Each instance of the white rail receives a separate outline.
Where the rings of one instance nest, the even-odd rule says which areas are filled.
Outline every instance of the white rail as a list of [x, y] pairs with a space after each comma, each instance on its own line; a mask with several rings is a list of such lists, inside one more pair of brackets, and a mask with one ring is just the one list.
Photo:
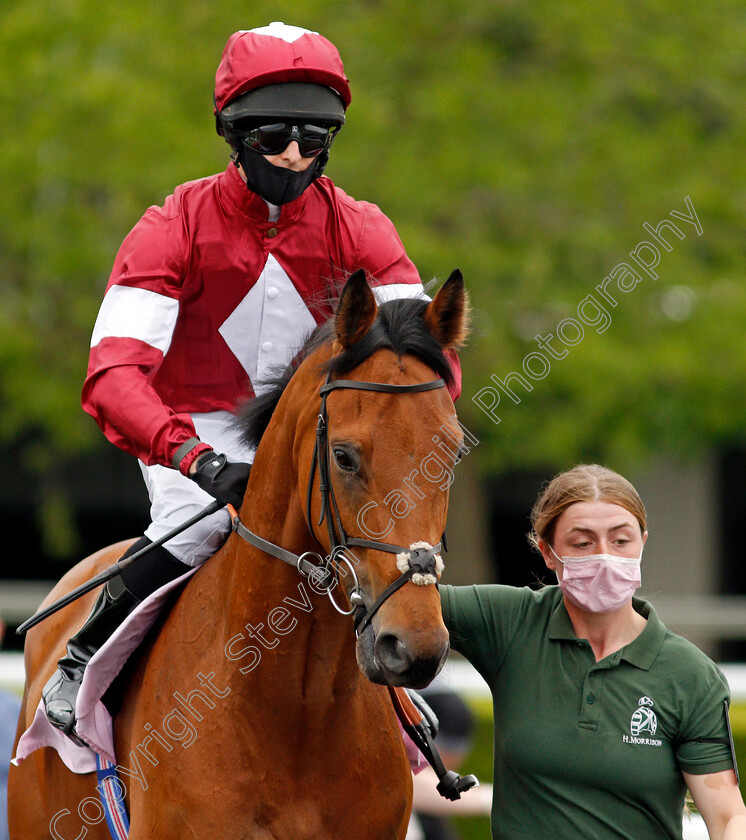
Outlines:
[[56, 582], [50, 581], [0, 580], [0, 615], [6, 624], [17, 626], [34, 613], [42, 601], [54, 586]]
[[[685, 635], [695, 634], [715, 640], [746, 639], [746, 596], [675, 596], [650, 593], [650, 598], [663, 622], [674, 631]], [[55, 581], [34, 581], [0, 580], [0, 614], [7, 624], [17, 625], [33, 614], [54, 585]]]
[[[662, 621], [672, 630], [683, 635], [712, 640], [729, 640], [746, 639], [746, 596], [673, 596], [650, 593], [650, 597]], [[30, 581], [0, 580], [0, 615], [8, 625], [16, 626], [33, 614], [54, 585], [54, 581]], [[486, 684], [470, 665], [458, 657], [451, 657], [445, 669], [436, 681], [436, 685], [447, 685], [477, 696], [490, 696]], [[17, 688], [23, 685], [23, 655], [18, 653], [0, 653], [0, 684]], [[746, 700], [746, 664], [726, 664], [720, 666], [728, 679], [734, 699]]]

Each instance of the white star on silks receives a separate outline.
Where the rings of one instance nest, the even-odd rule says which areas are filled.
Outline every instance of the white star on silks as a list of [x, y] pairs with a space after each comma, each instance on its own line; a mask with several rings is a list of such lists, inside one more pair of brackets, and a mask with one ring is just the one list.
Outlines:
[[255, 393], [260, 395], [267, 387], [262, 385], [262, 380], [267, 379], [277, 367], [288, 363], [301, 347], [306, 337], [316, 325], [314, 318], [286, 272], [273, 255], [269, 254], [266, 263], [255, 284], [220, 327], [219, 332], [248, 375]]

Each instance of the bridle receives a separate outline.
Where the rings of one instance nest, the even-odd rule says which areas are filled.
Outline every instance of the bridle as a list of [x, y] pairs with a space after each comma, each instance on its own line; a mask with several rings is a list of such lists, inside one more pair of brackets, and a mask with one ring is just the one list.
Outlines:
[[[357, 637], [364, 632], [383, 603], [417, 574], [424, 576], [425, 582], [434, 581], [437, 586], [440, 543], [434, 546], [406, 547], [388, 543], [348, 536], [342, 523], [329, 471], [329, 454], [327, 397], [334, 390], [349, 389], [398, 394], [423, 392], [446, 386], [442, 378], [426, 382], [403, 385], [352, 380], [331, 380], [330, 371], [320, 391], [321, 403], [317, 421], [315, 441], [306, 497], [306, 519], [309, 530], [314, 534], [311, 514], [314, 478], [318, 470], [321, 499], [321, 510], [317, 525], [321, 527], [326, 520], [331, 549], [328, 557], [324, 558], [315, 551], [296, 555], [256, 535], [241, 522], [236, 512], [232, 510], [232, 527], [234, 532], [259, 549], [293, 566], [304, 576], [312, 576], [319, 585], [325, 588], [332, 604], [343, 615], [354, 615], [354, 627]], [[367, 605], [354, 568], [356, 561], [349, 549], [358, 547], [396, 554], [399, 560], [406, 559], [408, 568], [380, 594], [373, 604]], [[349, 595], [351, 606], [349, 610], [342, 609], [331, 594], [340, 572], [346, 576], [342, 562], [352, 575], [353, 585]]]
[[[314, 478], [318, 470], [321, 499], [321, 509], [317, 528], [326, 520], [331, 549], [326, 559], [315, 551], [297, 555], [259, 537], [242, 524], [236, 511], [232, 509], [233, 531], [259, 549], [295, 567], [300, 574], [314, 579], [325, 589], [332, 604], [339, 613], [354, 616], [354, 630], [358, 637], [364, 632], [383, 603], [417, 574], [424, 583], [432, 582], [438, 586], [440, 545], [415, 544], [409, 548], [388, 543], [348, 536], [343, 526], [330, 477], [327, 402], [328, 394], [335, 390], [350, 389], [397, 394], [422, 392], [444, 387], [446, 382], [442, 378], [422, 383], [399, 385], [352, 380], [330, 380], [330, 371], [320, 391], [321, 403], [317, 421], [315, 442], [307, 490], [305, 518], [310, 532], [315, 535], [311, 514]], [[462, 776], [446, 769], [433, 740], [437, 730], [421, 707], [422, 699], [406, 689], [389, 685], [388, 689], [394, 708], [402, 726], [435, 771], [439, 780], [436, 788], [440, 795], [450, 800], [458, 800], [463, 792], [479, 783], [474, 775]], [[403, 573], [387, 587], [371, 605], [367, 606], [349, 551], [352, 546], [397, 554], [397, 567]], [[339, 607], [331, 593], [342, 569], [341, 560], [353, 576], [353, 586], [349, 594], [351, 607], [348, 611]]]

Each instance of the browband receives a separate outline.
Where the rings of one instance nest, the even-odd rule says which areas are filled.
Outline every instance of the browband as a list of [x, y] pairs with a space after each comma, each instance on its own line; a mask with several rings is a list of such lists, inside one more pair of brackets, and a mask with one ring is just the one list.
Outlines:
[[441, 378], [428, 382], [411, 384], [407, 385], [400, 385], [352, 380], [334, 380], [322, 386], [320, 393], [323, 396], [336, 389], [354, 389], [381, 392], [396, 393], [418, 392], [436, 389], [445, 386], [445, 381]]

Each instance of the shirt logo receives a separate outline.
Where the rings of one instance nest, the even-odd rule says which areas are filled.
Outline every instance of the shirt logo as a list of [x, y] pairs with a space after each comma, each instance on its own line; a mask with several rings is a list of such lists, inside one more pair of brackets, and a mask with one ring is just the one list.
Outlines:
[[634, 712], [631, 718], [630, 725], [630, 731], [633, 736], [639, 736], [645, 733], [654, 735], [657, 729], [657, 718], [652, 709], [653, 701], [645, 695], [638, 702], [639, 706]]
[[630, 720], [630, 735], [623, 735], [621, 740], [625, 743], [653, 746], [662, 746], [662, 740], [653, 738], [658, 728], [657, 716], [653, 710], [653, 702], [648, 696], [642, 696], [638, 702], [638, 707], [634, 711]]

